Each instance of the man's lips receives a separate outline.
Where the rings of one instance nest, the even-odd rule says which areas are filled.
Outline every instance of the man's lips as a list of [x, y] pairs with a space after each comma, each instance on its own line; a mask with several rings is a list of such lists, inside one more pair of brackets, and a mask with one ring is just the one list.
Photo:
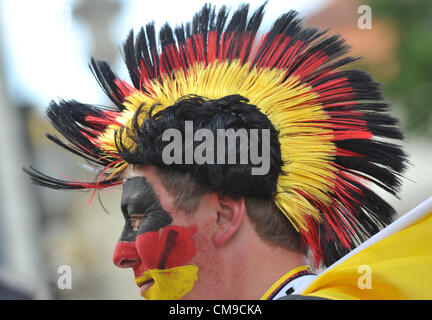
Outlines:
[[140, 287], [140, 295], [142, 296], [145, 292], [148, 289], [154, 284], [154, 280], [151, 278], [136, 284]]

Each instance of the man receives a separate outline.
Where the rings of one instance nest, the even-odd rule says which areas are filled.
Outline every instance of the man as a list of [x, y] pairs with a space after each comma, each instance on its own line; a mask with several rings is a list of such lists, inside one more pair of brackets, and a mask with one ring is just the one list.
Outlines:
[[267, 33], [258, 33], [264, 10], [263, 5], [250, 15], [248, 5], [243, 5], [230, 16], [224, 6], [218, 12], [206, 4], [188, 24], [172, 29], [167, 24], [160, 30], [158, 47], [153, 23], [149, 24], [134, 38], [132, 31], [125, 43], [123, 53], [133, 85], [119, 79], [105, 62], [92, 60], [91, 67], [96, 77], [117, 108], [98, 107], [73, 101], [52, 102], [47, 113], [52, 123], [68, 142], [49, 135], [51, 140], [99, 167], [100, 173], [94, 182], [64, 181], [49, 177], [34, 169], [26, 170], [37, 184], [58, 189], [97, 189], [123, 184], [121, 208], [126, 221], [112, 260], [119, 267], [133, 269], [140, 294], [148, 299], [277, 299], [301, 293], [314, 278], [309, 262], [316, 266], [329, 266], [392, 221], [395, 211], [369, 188], [374, 184], [393, 194], [397, 193], [400, 175], [405, 166], [405, 153], [390, 139], [403, 139], [396, 122], [388, 113], [377, 83], [364, 71], [339, 69], [356, 59], [345, 56], [349, 49], [338, 36], [325, 37], [325, 32], [310, 28], [302, 28], [295, 12], [284, 13]]

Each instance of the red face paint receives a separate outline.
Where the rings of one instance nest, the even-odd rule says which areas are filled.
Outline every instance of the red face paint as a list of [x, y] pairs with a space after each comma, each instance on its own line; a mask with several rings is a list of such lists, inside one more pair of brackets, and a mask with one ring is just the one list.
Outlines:
[[169, 226], [157, 231], [153, 231], [142, 234], [138, 236], [135, 242], [118, 242], [114, 250], [113, 261], [115, 265], [126, 268], [133, 267], [135, 278], [140, 278], [147, 270], [154, 270], [169, 269], [187, 265], [196, 254], [195, 242], [193, 237], [197, 230], [196, 226], [187, 228], [179, 226]]
[[135, 242], [127, 242], [121, 241], [116, 244], [114, 251], [113, 258], [113, 262], [116, 266], [124, 268], [133, 266], [133, 262], [138, 262], [139, 258], [138, 253], [136, 249]]
[[141, 234], [137, 237], [135, 244], [138, 255], [141, 261], [140, 265], [135, 268], [134, 267], [135, 275], [138, 276], [147, 270], [154, 269], [167, 269], [185, 265], [195, 256], [196, 252], [193, 236], [197, 230], [196, 226], [188, 228], [177, 226], [169, 226], [157, 231], [153, 231]]

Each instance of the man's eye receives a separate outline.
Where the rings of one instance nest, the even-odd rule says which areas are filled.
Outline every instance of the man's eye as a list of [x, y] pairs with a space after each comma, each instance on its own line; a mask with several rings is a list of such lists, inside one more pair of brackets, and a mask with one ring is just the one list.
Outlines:
[[133, 215], [129, 217], [129, 223], [133, 231], [138, 231], [138, 229], [141, 223], [147, 218], [147, 214], [143, 214], [145, 215]]

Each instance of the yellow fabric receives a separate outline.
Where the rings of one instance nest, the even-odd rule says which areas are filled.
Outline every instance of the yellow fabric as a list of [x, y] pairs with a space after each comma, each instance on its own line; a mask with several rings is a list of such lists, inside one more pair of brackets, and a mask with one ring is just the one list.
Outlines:
[[299, 272], [304, 271], [311, 270], [310, 266], [304, 265], [297, 267], [292, 270], [283, 276], [274, 283], [263, 295], [260, 299], [261, 300], [267, 300], [277, 288], [293, 275]]
[[198, 267], [195, 265], [188, 265], [186, 266], [176, 267], [169, 269], [154, 269], [144, 272], [144, 274], [136, 279], [137, 284], [141, 283], [151, 278], [154, 280], [154, 284], [144, 293], [143, 297], [149, 300], [176, 300], [180, 299], [192, 289], [197, 278]]
[[[318, 122], [327, 120], [328, 116], [318, 100], [319, 96], [311, 87], [303, 83], [296, 76], [291, 76], [284, 80], [286, 74], [284, 70], [252, 67], [249, 62], [242, 64], [238, 61], [216, 61], [206, 66], [204, 63], [191, 64], [186, 72], [182, 69], [172, 71], [172, 75], [162, 74], [161, 81], [154, 80], [146, 87], [147, 93], [136, 91], [126, 98], [124, 103], [125, 109], [116, 121], [127, 127], [131, 127], [131, 120], [140, 107], [142, 112], [137, 123], [141, 123], [153, 105], [157, 104], [153, 112], [157, 112], [175, 103], [179, 98], [192, 94], [198, 95], [211, 99], [215, 99], [234, 94], [239, 94], [249, 99], [250, 103], [257, 106], [270, 120], [278, 132], [283, 163], [282, 170], [288, 174], [279, 176], [275, 199], [276, 204], [297, 229], [308, 230], [305, 217], [309, 216], [321, 223], [321, 217], [317, 208], [306, 199], [305, 195], [319, 203], [328, 204], [332, 201], [328, 190], [332, 190], [336, 169], [332, 164], [335, 146], [331, 140], [333, 137], [332, 130], [317, 125]], [[114, 132], [119, 129], [119, 125], [110, 125], [98, 139], [100, 145], [107, 151], [107, 155], [118, 152]], [[127, 147], [134, 148], [132, 141], [125, 130], [123, 135], [116, 136]], [[127, 165], [123, 160], [113, 165], [112, 175], [120, 173]]]
[[[332, 299], [364, 299], [371, 300], [376, 299], [385, 300], [432, 299], [432, 211], [408, 227], [380, 241], [361, 251], [327, 271], [314, 280], [302, 294]], [[370, 270], [370, 288], [365, 287], [362, 277], [366, 276], [366, 269]]]

